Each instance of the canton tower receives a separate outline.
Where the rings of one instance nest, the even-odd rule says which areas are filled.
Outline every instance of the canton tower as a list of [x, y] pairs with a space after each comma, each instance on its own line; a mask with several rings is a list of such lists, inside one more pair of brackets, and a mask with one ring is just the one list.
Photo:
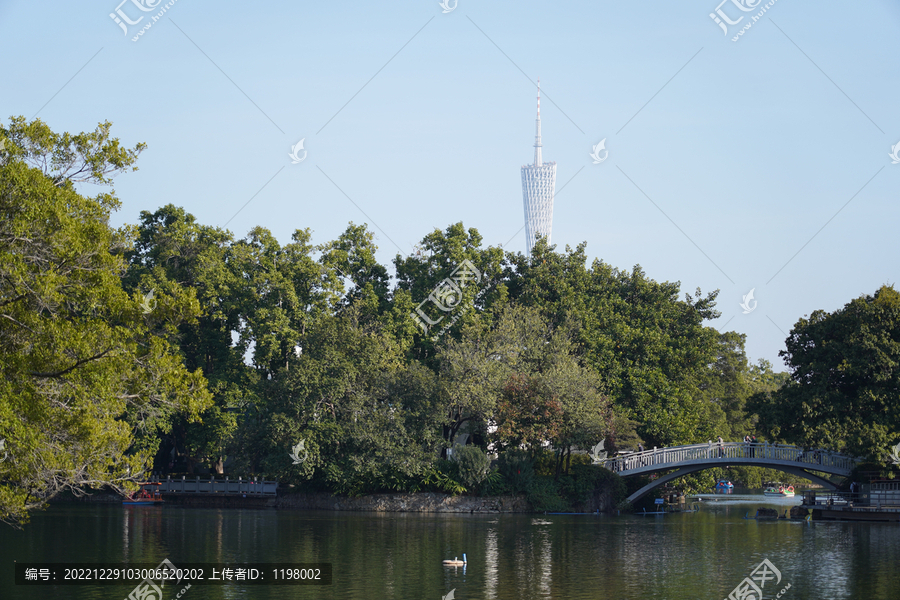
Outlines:
[[530, 256], [538, 234], [546, 237], [549, 245], [551, 237], [556, 175], [556, 162], [542, 162], [541, 141], [540, 99], [540, 84], [538, 80], [536, 131], [534, 149], [534, 164], [521, 167], [526, 237], [526, 245], [527, 255]]

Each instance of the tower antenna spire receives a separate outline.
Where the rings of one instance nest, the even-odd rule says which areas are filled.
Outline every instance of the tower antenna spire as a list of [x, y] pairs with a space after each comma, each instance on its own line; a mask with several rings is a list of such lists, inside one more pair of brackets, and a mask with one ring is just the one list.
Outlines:
[[534, 165], [538, 167], [542, 166], [541, 122], [540, 115], [540, 80], [538, 77], [537, 84], [538, 89], [537, 102], [536, 135], [534, 147], [535, 147]]
[[538, 235], [546, 236], [547, 244], [551, 243], [553, 211], [557, 164], [552, 161], [544, 163], [542, 159], [541, 125], [540, 108], [540, 80], [537, 79], [537, 108], [534, 151], [534, 164], [521, 166], [526, 238], [526, 254], [530, 256]]

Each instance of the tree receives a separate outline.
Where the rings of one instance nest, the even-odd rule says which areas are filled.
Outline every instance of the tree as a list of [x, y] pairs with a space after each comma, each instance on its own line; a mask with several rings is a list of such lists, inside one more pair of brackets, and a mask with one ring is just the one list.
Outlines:
[[531, 258], [507, 253], [509, 265], [508, 284], [510, 301], [534, 307], [555, 326], [567, 318], [580, 325], [577, 339], [584, 362], [600, 376], [604, 390], [618, 408], [639, 424], [639, 435], [654, 445], [671, 445], [706, 440], [710, 429], [706, 404], [700, 395], [700, 386], [706, 380], [708, 367], [716, 358], [718, 332], [702, 323], [720, 316], [714, 307], [718, 291], [703, 296], [699, 290], [679, 301], [679, 283], [653, 281], [636, 265], [631, 272], [618, 270], [598, 260], [586, 269], [585, 243], [563, 253], [553, 253], [544, 240], [538, 240]]
[[347, 280], [352, 286], [342, 301], [346, 306], [366, 295], [372, 295], [378, 299], [378, 309], [384, 309], [384, 305], [388, 300], [388, 288], [389, 276], [385, 267], [377, 263], [375, 256], [377, 248], [374, 242], [374, 235], [365, 224], [358, 226], [351, 222], [343, 234], [336, 240], [322, 245], [320, 249], [323, 253], [321, 260], [323, 266], [327, 272]]
[[178, 348], [188, 369], [202, 369], [215, 403], [201, 414], [199, 421], [183, 417], [178, 419], [162, 443], [156, 469], [166, 470], [172, 454], [177, 459], [184, 457], [189, 473], [193, 473], [195, 464], [206, 463], [221, 475], [228, 444], [237, 427], [237, 411], [256, 400], [258, 386], [252, 371], [242, 360], [242, 355], [232, 347], [231, 331], [238, 328], [239, 318], [225, 257], [233, 236], [227, 231], [199, 224], [194, 217], [182, 208], [169, 204], [154, 212], [142, 211], [139, 224], [134, 231], [134, 249], [126, 253], [130, 265], [124, 280], [126, 288], [141, 293], [151, 290], [163, 290], [200, 305], [197, 318], [181, 321], [175, 331], [157, 331]]
[[578, 353], [578, 326], [568, 319], [554, 327], [536, 308], [511, 304], [498, 311], [494, 326], [471, 325], [463, 329], [460, 340], [449, 339], [439, 347], [442, 387], [447, 408], [448, 440], [453, 439], [464, 423], [469, 422], [473, 430], [482, 430], [492, 422], [498, 428], [491, 437], [502, 447], [526, 446], [533, 454], [547, 441], [557, 452], [557, 476], [568, 464], [573, 448], [589, 448], [618, 429], [620, 435], [627, 437], [634, 424], [616, 413], [607, 395], [602, 393], [602, 381]]
[[[308, 479], [341, 493], [358, 494], [386, 489], [405, 489], [433, 463], [440, 450], [440, 414], [435, 403], [436, 376], [425, 367], [404, 361], [405, 350], [381, 320], [352, 304], [335, 315], [324, 315], [310, 325], [302, 355], [291, 357], [289, 368], [275, 374], [268, 401], [268, 413], [259, 443], [265, 452], [260, 468], [286, 482], [299, 483]], [[287, 460], [287, 451], [301, 439], [305, 440], [310, 458], [298, 467]]]
[[774, 392], [754, 394], [747, 409], [759, 415], [759, 426], [773, 438], [809, 447], [827, 447], [879, 461], [900, 436], [900, 413], [897, 401], [900, 388], [900, 294], [891, 286], [882, 286], [872, 295], [860, 296], [832, 313], [819, 310], [797, 321], [786, 340], [786, 349], [780, 352], [790, 369], [790, 380]]
[[20, 117], [5, 131], [7, 153], [0, 157], [0, 397], [0, 439], [4, 439], [8, 456], [0, 464], [0, 519], [12, 523], [26, 522], [29, 512], [66, 489], [80, 495], [86, 487], [111, 486], [122, 491], [148, 468], [160, 434], [168, 430], [175, 413], [196, 417], [210, 402], [205, 380], [199, 372], [188, 372], [168, 340], [151, 332], [174, 327], [196, 315], [198, 306], [161, 291], [153, 303], [136, 293], [129, 295], [121, 285], [126, 263], [121, 254], [130, 247], [127, 235], [108, 226], [110, 212], [118, 207], [117, 198], [107, 192], [90, 199], [75, 193], [73, 181], [108, 184], [110, 174], [131, 166], [142, 145], [130, 152], [121, 150], [117, 140], [108, 138], [108, 124], [102, 124], [95, 134], [55, 135], [38, 120], [27, 125]]
[[[492, 323], [487, 319], [475, 321], [463, 327], [458, 340], [448, 336], [440, 344], [437, 355], [447, 429], [446, 440], [453, 440], [463, 425], [468, 422], [484, 427], [497, 410], [497, 401], [512, 376], [527, 376], [540, 370], [542, 361], [546, 360], [544, 345], [549, 335], [548, 327], [537, 310], [511, 306], [495, 315], [497, 323]], [[517, 394], [513, 388], [510, 393]]]
[[130, 169], [136, 171], [135, 163], [140, 153], [146, 148], [146, 144], [140, 143], [130, 150], [120, 146], [118, 139], [109, 137], [111, 123], [107, 121], [99, 124], [94, 132], [71, 135], [67, 132], [57, 134], [38, 118], [28, 123], [23, 116], [10, 118], [10, 127], [2, 131], [9, 140], [6, 151], [12, 159], [22, 161], [38, 169], [57, 186], [70, 186], [74, 183], [85, 182], [99, 184], [111, 184], [113, 175]]
[[501, 448], [523, 446], [535, 451], [541, 447], [542, 443], [556, 437], [560, 429], [563, 411], [560, 401], [554, 397], [539, 377], [515, 374], [508, 379], [497, 402], [494, 420], [498, 426], [495, 435]]
[[746, 336], [735, 332], [723, 332], [718, 335], [716, 358], [707, 371], [705, 380], [701, 382], [700, 388], [707, 410], [705, 433], [711, 438], [720, 435], [727, 439], [739, 439], [750, 433], [751, 427], [745, 411], [745, 403], [752, 391], [749, 381], [750, 371], [744, 347]]
[[[438, 321], [427, 333], [415, 326], [412, 332], [418, 336], [411, 350], [413, 357], [437, 371], [436, 353], [433, 335], [449, 324], [451, 329], [443, 334], [443, 338], [452, 337], [458, 339], [464, 326], [481, 322], [480, 313], [496, 303], [503, 305], [506, 295], [504, 280], [504, 254], [502, 249], [494, 247], [480, 248], [482, 237], [475, 228], [465, 229], [461, 222], [449, 226], [445, 231], [435, 230], [423, 238], [416, 248], [415, 254], [404, 258], [397, 256], [394, 261], [396, 271], [397, 285], [393, 295], [394, 302], [409, 303], [410, 309], [402, 316], [411, 323], [415, 322], [412, 316], [417, 309], [423, 311], [429, 319]], [[467, 260], [481, 275], [477, 284], [459, 285], [461, 294], [457, 307], [451, 315], [435, 308], [430, 300], [437, 287], [446, 281], [455, 270], [462, 267]]]

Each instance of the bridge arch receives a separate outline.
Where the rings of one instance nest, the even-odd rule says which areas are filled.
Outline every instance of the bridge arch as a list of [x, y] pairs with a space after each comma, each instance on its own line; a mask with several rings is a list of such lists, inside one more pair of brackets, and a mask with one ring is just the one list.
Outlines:
[[[730, 465], [715, 464], [717, 465], [699, 465], [687, 467], [683, 467], [673, 472], [664, 475], [652, 481], [629, 496], [627, 500], [633, 503], [644, 496], [655, 488], [668, 482], [688, 474], [715, 467], [722, 467]], [[808, 479], [828, 489], [834, 490], [838, 489], [838, 485], [829, 480], [796, 467], [790, 467], [765, 465], [766, 467], [782, 471]]]
[[606, 460], [604, 466], [624, 477], [670, 471], [639, 489], [628, 497], [629, 502], [636, 501], [657, 487], [682, 476], [714, 467], [753, 466], [769, 468], [806, 478], [829, 489], [837, 489], [837, 484], [827, 478], [809, 471], [847, 478], [858, 461], [853, 457], [824, 450], [805, 450], [799, 447], [791, 446], [730, 442], [721, 444], [704, 444], [655, 449]]

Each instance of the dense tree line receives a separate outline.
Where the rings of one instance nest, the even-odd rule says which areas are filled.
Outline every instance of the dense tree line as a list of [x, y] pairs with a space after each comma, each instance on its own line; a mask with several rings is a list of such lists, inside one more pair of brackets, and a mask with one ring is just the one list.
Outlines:
[[[482, 244], [480, 233], [459, 223], [424, 235], [414, 254], [393, 259], [394, 280], [375, 258], [376, 238], [366, 226], [351, 223], [336, 240], [314, 243], [312, 231], [298, 228], [285, 246], [261, 226], [239, 239], [229, 230], [202, 224], [173, 203], [141, 214], [136, 225], [114, 229], [107, 223], [120, 204], [111, 190], [89, 198], [75, 189], [78, 183], [109, 185], [114, 174], [132, 169], [144, 145], [123, 149], [103, 122], [92, 134], [58, 135], [41, 122], [14, 118], [0, 133], [5, 148], [0, 154], [0, 430], [8, 458], [0, 463], [0, 509], [6, 521], [16, 521], [60, 491], [107, 485], [122, 489], [151, 472], [222, 473], [276, 478], [283, 483], [355, 495], [385, 489], [484, 493], [527, 492], [536, 504], [550, 508], [581, 500], [604, 475], [580, 452], [605, 439], [606, 451], [701, 442], [717, 436], [738, 440], [761, 424], [774, 439], [845, 443], [867, 424], [860, 420], [835, 428], [830, 404], [864, 392], [870, 406], [885, 408], [897, 375], [893, 345], [876, 364], [865, 360], [865, 346], [885, 340], [859, 341], [859, 362], [822, 397], [810, 385], [820, 371], [801, 367], [816, 335], [828, 337], [831, 328], [850, 333], [866, 316], [863, 308], [833, 326], [819, 313], [797, 324], [787, 346], [794, 372], [787, 386], [766, 361], [751, 365], [744, 351], [744, 335], [712, 329], [717, 292], [681, 295], [679, 282], [655, 282], [638, 266], [627, 272], [597, 260], [588, 266], [584, 243], [560, 253], [540, 239], [529, 257]], [[847, 445], [880, 443], [898, 429], [896, 411], [880, 420], [876, 432]], [[896, 327], [896, 292], [881, 290], [878, 318]], [[819, 402], [821, 422], [812, 423], [797, 415], [811, 393]], [[842, 347], [815, 359], [829, 361], [846, 349]], [[302, 461], [289, 456], [302, 440]], [[500, 452], [493, 468], [486, 451]]]

